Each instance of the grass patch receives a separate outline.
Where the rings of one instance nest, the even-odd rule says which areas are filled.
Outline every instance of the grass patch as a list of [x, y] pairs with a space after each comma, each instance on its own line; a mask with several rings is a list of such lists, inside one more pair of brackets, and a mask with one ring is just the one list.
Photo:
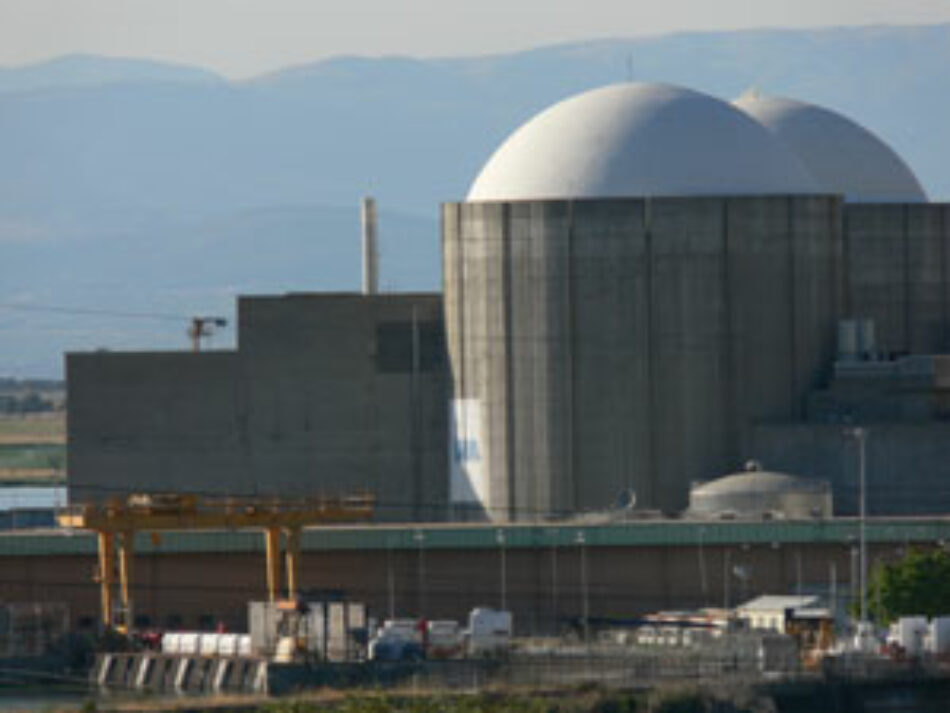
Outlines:
[[19, 415], [6, 415], [0, 416], [0, 445], [65, 444], [66, 436], [66, 421], [65, 412], [60, 411], [51, 413]]
[[11, 469], [17, 469], [40, 470], [44, 469], [61, 470], [65, 468], [66, 462], [66, 454], [65, 445], [40, 443], [24, 445], [0, 444], [0, 471]]

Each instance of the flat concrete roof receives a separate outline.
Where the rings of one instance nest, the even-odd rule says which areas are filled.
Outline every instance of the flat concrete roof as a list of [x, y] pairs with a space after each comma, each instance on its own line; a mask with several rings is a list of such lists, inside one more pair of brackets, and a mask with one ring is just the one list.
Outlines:
[[[857, 543], [859, 521], [855, 518], [835, 518], [824, 520], [781, 521], [702, 521], [658, 520], [602, 524], [577, 523], [495, 524], [458, 524], [430, 523], [313, 528], [304, 531], [302, 546], [306, 551], [339, 550], [498, 549], [502, 538], [505, 548], [576, 547], [580, 545], [595, 547], [759, 545], [764, 544], [840, 544], [844, 546]], [[184, 531], [163, 533], [156, 542], [148, 532], [138, 533], [135, 550], [142, 554], [175, 554], [221, 552], [264, 552], [264, 538], [256, 531]], [[95, 555], [96, 539], [92, 532], [56, 529], [0, 533], [0, 556]], [[904, 518], [872, 518], [867, 522], [867, 539], [871, 543], [932, 544], [950, 541], [950, 516]]]

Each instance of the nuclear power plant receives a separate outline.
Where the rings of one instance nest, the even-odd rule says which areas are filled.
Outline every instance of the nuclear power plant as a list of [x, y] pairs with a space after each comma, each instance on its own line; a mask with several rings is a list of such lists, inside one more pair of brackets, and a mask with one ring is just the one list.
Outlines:
[[[856, 512], [857, 450], [844, 431], [860, 424], [866, 434], [869, 513], [903, 515], [950, 512], [950, 223], [946, 204], [931, 203], [909, 167], [888, 146], [852, 120], [814, 105], [750, 94], [732, 103], [693, 91], [665, 85], [626, 83], [593, 90], [556, 104], [517, 129], [487, 161], [464, 200], [442, 206], [443, 293], [415, 295], [378, 293], [375, 206], [364, 208], [364, 292], [239, 298], [237, 349], [202, 353], [76, 353], [67, 355], [69, 490], [73, 501], [102, 500], [138, 491], [273, 495], [367, 491], [378, 497], [380, 519], [403, 521], [454, 519], [548, 520], [616, 510], [677, 514], [688, 508], [691, 490], [754, 459], [783, 476], [764, 489], [801, 494], [789, 512], [767, 508], [774, 517], [826, 517]], [[764, 482], [755, 478], [708, 490], [705, 502], [748, 502], [736, 484]], [[790, 476], [826, 481], [828, 487], [798, 487]], [[716, 517], [723, 506], [694, 508], [691, 516]]]

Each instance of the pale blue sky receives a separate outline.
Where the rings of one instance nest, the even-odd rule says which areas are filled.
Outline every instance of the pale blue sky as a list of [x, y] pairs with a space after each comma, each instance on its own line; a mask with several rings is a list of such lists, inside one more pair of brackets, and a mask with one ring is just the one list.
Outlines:
[[252, 76], [281, 67], [341, 54], [404, 54], [420, 56], [494, 53], [571, 40], [660, 34], [688, 30], [875, 24], [927, 24], [950, 21], [950, 0], [655, 0], [649, 3], [632, 0], [285, 0], [0, 0], [0, 65], [17, 65], [75, 52], [160, 59], [207, 67], [233, 78]]

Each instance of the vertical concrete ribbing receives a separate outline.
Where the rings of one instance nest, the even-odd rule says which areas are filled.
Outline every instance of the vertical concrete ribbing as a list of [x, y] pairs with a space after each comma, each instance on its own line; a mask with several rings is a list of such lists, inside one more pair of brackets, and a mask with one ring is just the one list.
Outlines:
[[948, 255], [950, 255], [947, 244], [949, 239], [947, 215], [948, 205], [944, 205], [939, 207], [939, 237], [940, 259], [940, 299], [941, 323], [940, 352], [946, 352], [950, 347], [950, 285], [948, 285]]
[[829, 274], [828, 278], [830, 305], [831, 314], [835, 317], [835, 323], [832, 327], [834, 335], [834, 354], [837, 350], [836, 337], [837, 320], [842, 317], [843, 301], [847, 299], [844, 286], [847, 271], [843, 267], [843, 259], [842, 255], [844, 230], [842, 224], [844, 216], [839, 199], [833, 199], [832, 209], [828, 213], [828, 223], [827, 230], [833, 241], [829, 248]]
[[[560, 202], [483, 206], [484, 225], [471, 225], [473, 244], [491, 240], [493, 294], [488, 316], [495, 366], [485, 374], [503, 383], [483, 385], [493, 394], [495, 426], [487, 425], [498, 487], [509, 506], [548, 509], [606, 507], [624, 484], [633, 485], [647, 506], [673, 508], [685, 500], [690, 478], [713, 476], [735, 462], [745, 428], [756, 419], [782, 418], [801, 409], [802, 390], [810, 386], [829, 342], [837, 295], [825, 277], [837, 267], [834, 200], [768, 198], [635, 200]], [[472, 361], [487, 346], [473, 344]], [[534, 482], [533, 477], [552, 479], [549, 484]]]
[[901, 208], [901, 245], [903, 252], [901, 265], [903, 269], [901, 276], [903, 284], [904, 310], [902, 314], [904, 322], [904, 342], [903, 351], [912, 351], [914, 335], [912, 321], [913, 323], [911, 288], [910, 251], [910, 218], [906, 202]]
[[[723, 401], [726, 413], [737, 414], [737, 387], [735, 357], [733, 346], [735, 337], [734, 328], [732, 274], [729, 219], [730, 201], [723, 198], [721, 205], [721, 278], [723, 301], [722, 358], [724, 378], [723, 383]], [[727, 444], [725, 449], [731, 454], [739, 454], [738, 430], [731, 421], [726, 431]]]
[[510, 519], [518, 517], [515, 500], [516, 486], [515, 450], [516, 446], [515, 420], [517, 407], [513, 377], [513, 363], [512, 317], [513, 303], [511, 285], [511, 271], [512, 267], [511, 252], [511, 204], [507, 203], [502, 206], [501, 229], [501, 273], [502, 277], [501, 296], [503, 307], [503, 315], [504, 371], [505, 395], [504, 403], [505, 451], [507, 474], [505, 480], [504, 511], [503, 516]]
[[647, 446], [647, 478], [645, 479], [646, 491], [643, 502], [654, 503], [657, 491], [658, 463], [657, 403], [656, 362], [656, 338], [654, 326], [653, 262], [654, 258], [653, 243], [652, 212], [652, 198], [646, 197], [643, 202], [643, 211], [645, 288], [644, 292], [647, 303], [645, 312], [646, 324], [645, 334], [647, 342], [646, 347], [648, 393], [647, 406], [648, 431]]
[[798, 376], [799, 365], [798, 352], [798, 338], [797, 334], [798, 322], [797, 298], [796, 241], [794, 217], [794, 200], [791, 196], [785, 200], [786, 221], [787, 253], [788, 304], [789, 348], [789, 416], [796, 418], [801, 414], [801, 397], [799, 393]]
[[[580, 498], [575, 445], [576, 431], [575, 427], [576, 409], [575, 398], [577, 373], [575, 356], [577, 335], [576, 324], [576, 303], [574, 236], [574, 202], [570, 200], [567, 204], [567, 244], [565, 254], [566, 287], [567, 293], [565, 302], [567, 309], [566, 330], [567, 366], [568, 372], [565, 414], [567, 415], [567, 482], [562, 484], [558, 491], [559, 501], [553, 504], [557, 513], [565, 515], [577, 508]], [[570, 494], [569, 502], [563, 495]]]
[[842, 287], [843, 301], [841, 313], [843, 317], [850, 318], [856, 317], [854, 310], [854, 303], [852, 291], [852, 243], [848, 211], [841, 205], [842, 243]]

